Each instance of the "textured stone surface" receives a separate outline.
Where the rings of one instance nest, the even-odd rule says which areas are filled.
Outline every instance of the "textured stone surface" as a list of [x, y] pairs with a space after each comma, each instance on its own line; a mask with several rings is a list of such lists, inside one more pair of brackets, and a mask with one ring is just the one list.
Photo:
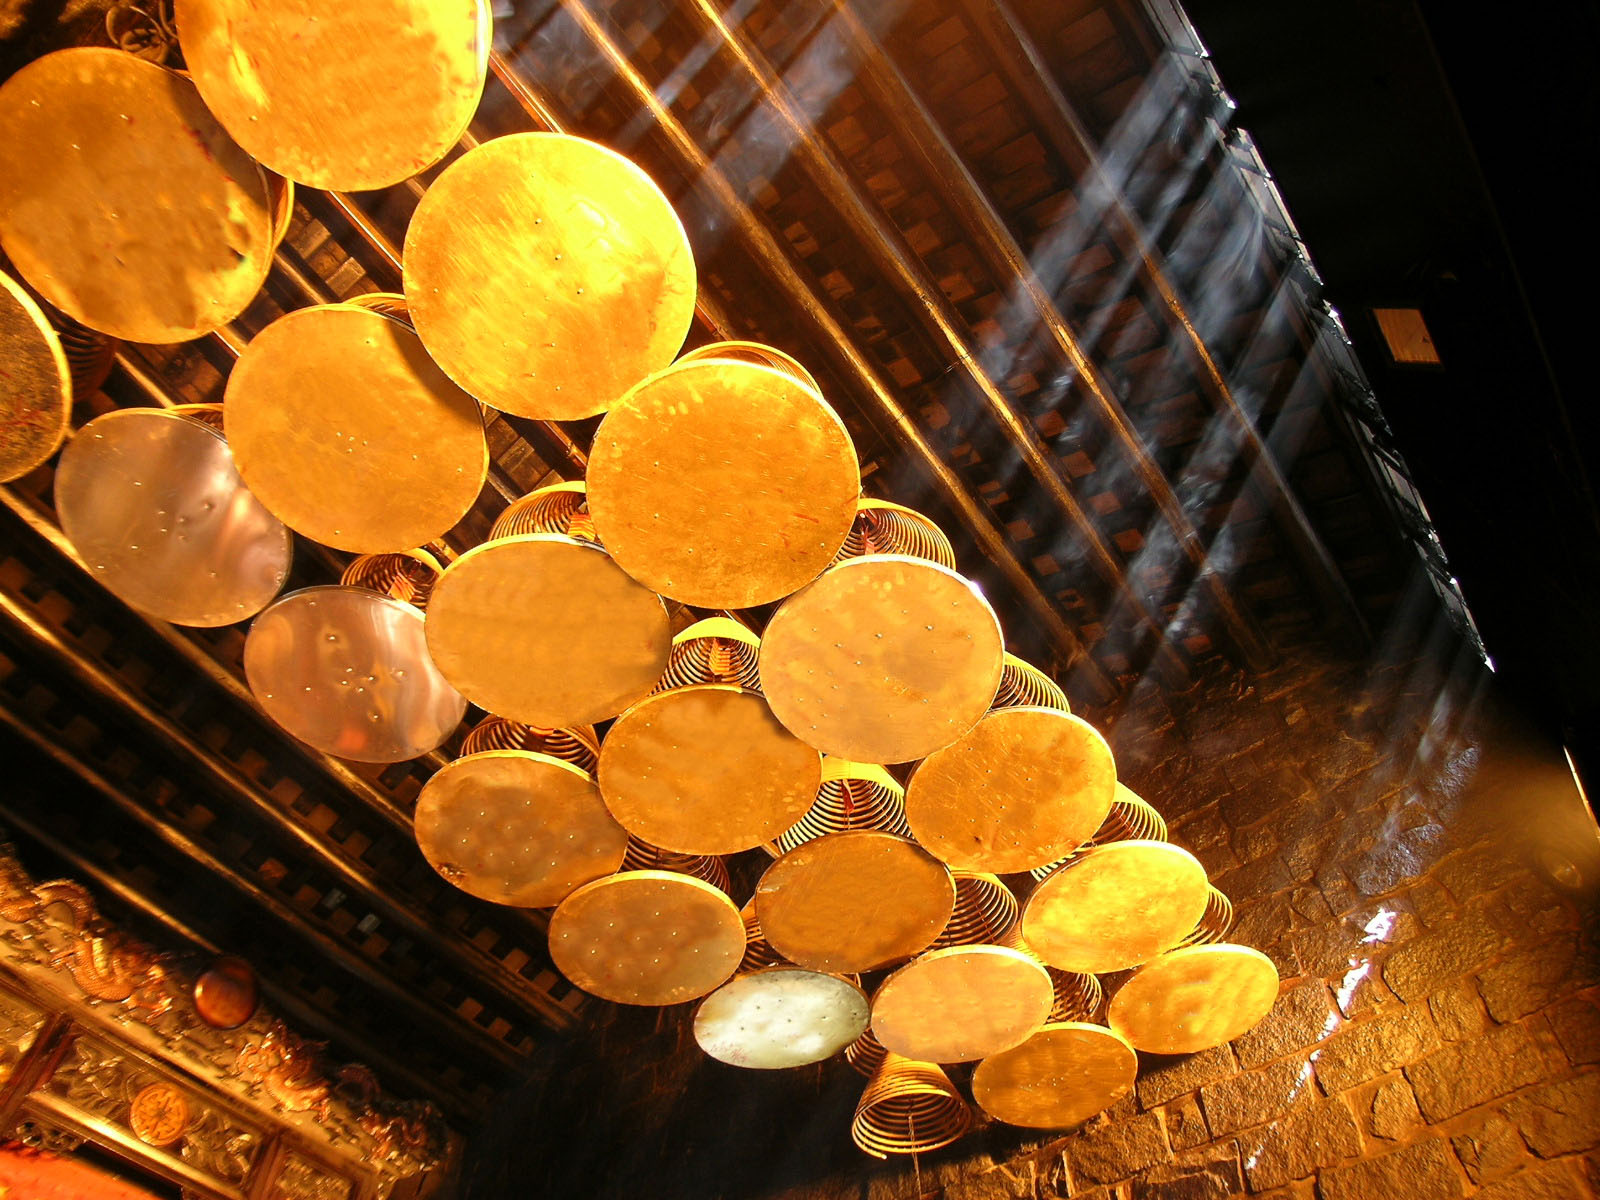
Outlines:
[[1186, 1095], [1162, 1109], [1169, 1143], [1175, 1151], [1184, 1151], [1200, 1145], [1210, 1140], [1210, 1134], [1197, 1100], [1193, 1095]]
[[1450, 1044], [1405, 1068], [1422, 1112], [1431, 1122], [1446, 1119], [1476, 1105], [1508, 1094], [1516, 1089], [1536, 1083], [1544, 1076], [1544, 1060], [1522, 1026], [1506, 1026], [1471, 1040]]
[[1464, 1195], [1463, 1183], [1446, 1144], [1435, 1137], [1375, 1159], [1323, 1172], [1320, 1176], [1319, 1196], [1323, 1200], [1441, 1200]]
[[1480, 973], [1480, 989], [1488, 1011], [1499, 1022], [1514, 1021], [1549, 1005], [1560, 995], [1576, 986], [1577, 947], [1572, 937], [1559, 935], [1533, 948], [1506, 957]]
[[1543, 1158], [1600, 1147], [1600, 1072], [1591, 1072], [1572, 1079], [1546, 1084], [1517, 1097], [1505, 1106], [1506, 1116], [1517, 1125], [1530, 1147]]
[[1319, 980], [1307, 980], [1283, 991], [1268, 1016], [1252, 1030], [1235, 1040], [1234, 1048], [1242, 1065], [1249, 1069], [1310, 1046], [1328, 1036], [1337, 1021], [1326, 987]]
[[1425, 1010], [1419, 1006], [1413, 1006], [1345, 1025], [1328, 1044], [1321, 1048], [1315, 1061], [1316, 1074], [1324, 1089], [1330, 1093], [1339, 1092], [1411, 1063], [1438, 1045], [1438, 1036]]
[[1447, 1041], [1455, 1041], [1480, 1034], [1490, 1026], [1490, 1021], [1473, 980], [1469, 979], [1455, 980], [1428, 998], [1428, 1007], [1440, 1036]]
[[1263, 1129], [1241, 1136], [1240, 1143], [1246, 1175], [1252, 1191], [1275, 1187], [1310, 1176], [1314, 1170], [1353, 1158], [1361, 1152], [1359, 1130], [1354, 1116], [1342, 1096], [1327, 1100], [1311, 1099]]
[[1452, 1146], [1469, 1179], [1477, 1184], [1502, 1177], [1517, 1169], [1530, 1159], [1527, 1147], [1514, 1125], [1499, 1113], [1489, 1112], [1476, 1120], [1470, 1121], [1451, 1137]]
[[1176, 1157], [1171, 1163], [1148, 1170], [1135, 1177], [1129, 1187], [1129, 1200], [1221, 1200], [1239, 1194], [1244, 1188], [1237, 1146], [1230, 1141], [1204, 1150]]
[[1398, 1076], [1380, 1084], [1373, 1094], [1369, 1107], [1370, 1129], [1377, 1138], [1393, 1141], [1402, 1139], [1423, 1122], [1411, 1089], [1402, 1076]]
[[1231, 1046], [1225, 1045], [1193, 1055], [1175, 1058], [1142, 1057], [1140, 1075], [1136, 1088], [1139, 1102], [1144, 1107], [1151, 1108], [1184, 1094], [1197, 1091], [1202, 1085], [1229, 1077], [1239, 1069]]
[[1396, 949], [1389, 955], [1383, 971], [1385, 982], [1405, 1001], [1421, 999], [1453, 979], [1475, 969], [1502, 951], [1507, 945], [1506, 935], [1479, 910], [1467, 910], [1455, 920], [1441, 926], [1438, 930]]
[[1279, 1061], [1259, 1070], [1246, 1072], [1201, 1088], [1201, 1103], [1212, 1135], [1221, 1136], [1267, 1122], [1285, 1112], [1311, 1088], [1311, 1067], [1302, 1060], [1297, 1058]]
[[1173, 1154], [1167, 1143], [1158, 1113], [1146, 1113], [1086, 1130], [1068, 1142], [1062, 1153], [1074, 1181], [1098, 1184], [1120, 1181], [1139, 1171], [1170, 1160]]
[[1485, 1187], [1476, 1193], [1477, 1200], [1586, 1200], [1594, 1194], [1567, 1161], [1539, 1164]]
[[1600, 1062], [1600, 1009], [1592, 996], [1578, 996], [1551, 1008], [1546, 1015], [1563, 1051], [1571, 1063], [1576, 1065]]

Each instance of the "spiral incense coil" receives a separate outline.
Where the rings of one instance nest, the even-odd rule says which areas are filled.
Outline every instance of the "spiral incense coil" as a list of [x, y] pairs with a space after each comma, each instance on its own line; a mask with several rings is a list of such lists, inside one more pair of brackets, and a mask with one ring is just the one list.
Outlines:
[[398, 321], [410, 328], [411, 324], [408, 305], [405, 296], [399, 293], [372, 292], [350, 297], [344, 303], [369, 310]]
[[168, 411], [199, 422], [219, 432], [223, 432], [224, 420], [222, 405], [213, 403], [177, 404]]
[[833, 560], [833, 564], [867, 555], [900, 554], [932, 561], [954, 570], [956, 565], [953, 548], [945, 534], [928, 518], [908, 508], [883, 500], [861, 499], [847, 539]]
[[1070, 861], [1075, 855], [1069, 855], [1062, 858], [1031, 869], [1028, 874], [1036, 883], [1041, 882], [1058, 869]]
[[694, 685], [710, 683], [735, 685], [750, 691], [759, 692], [759, 639], [742, 625], [728, 618], [716, 617], [697, 622], [675, 636], [666, 669], [652, 694]]
[[874, 1035], [870, 1027], [843, 1051], [845, 1060], [853, 1069], [870, 1080], [882, 1066], [889, 1052]]
[[677, 359], [678, 363], [709, 360], [719, 360], [752, 363], [784, 372], [820, 394], [822, 389], [813, 376], [793, 357], [773, 347], [751, 341], [725, 341], [707, 344], [684, 353]]
[[763, 936], [753, 899], [740, 912], [744, 924], [746, 941], [745, 953], [738, 967], [738, 973], [742, 973], [787, 964], [788, 960], [778, 953]]
[[587, 514], [585, 486], [581, 481], [560, 483], [537, 489], [512, 502], [500, 515], [491, 528], [488, 540], [527, 534], [558, 534], [574, 536], [570, 531], [575, 521]]
[[670, 871], [691, 876], [709, 884], [726, 894], [731, 893], [731, 882], [725, 861], [721, 856], [681, 854], [656, 847], [630, 835], [621, 870], [625, 871], [646, 870]]
[[440, 564], [424, 550], [363, 555], [353, 559], [341, 574], [340, 583], [345, 586], [364, 588], [410, 604], [420, 610], [425, 610], [429, 598], [442, 570]]
[[77, 397], [87, 397], [103, 385], [115, 361], [118, 340], [98, 332], [62, 313], [52, 313], [52, 321], [66, 357], [71, 381], [72, 394]]
[[462, 741], [461, 757], [488, 750], [525, 750], [560, 759], [592, 774], [597, 766], [599, 744], [592, 728], [587, 726], [556, 728], [530, 726], [491, 714], [471, 730]]
[[1225, 940], [1233, 921], [1233, 907], [1228, 897], [1212, 885], [1208, 890], [1205, 910], [1194, 930], [1179, 943], [1180, 947], [1217, 944]]
[[1048, 968], [1052, 981], [1054, 1000], [1048, 1022], [1094, 1022], [1104, 1003], [1104, 990], [1097, 976], [1092, 974]]
[[956, 889], [955, 905], [950, 921], [929, 949], [964, 945], [1001, 944], [1006, 934], [1016, 926], [1020, 910], [1019, 902], [1007, 886], [995, 875], [976, 872], [952, 871]]
[[995, 709], [1014, 707], [1036, 707], [1051, 708], [1070, 713], [1070, 705], [1062, 689], [1042, 671], [1011, 654], [1004, 655], [1000, 685], [991, 707]]
[[812, 807], [800, 821], [780, 835], [771, 848], [776, 857], [805, 842], [834, 833], [856, 830], [877, 830], [906, 838], [912, 836], [904, 814], [903, 788], [883, 767], [873, 764], [864, 764], [824, 756], [822, 782]]
[[1089, 845], [1102, 845], [1116, 842], [1134, 840], [1165, 841], [1168, 835], [1166, 823], [1157, 810], [1118, 781], [1112, 806], [1101, 826], [1090, 840]]
[[857, 1108], [851, 1129], [852, 1139], [860, 1149], [877, 1158], [931, 1151], [953, 1143], [966, 1133], [972, 1122], [972, 1112], [944, 1072], [936, 1065], [889, 1054], [867, 1085]]

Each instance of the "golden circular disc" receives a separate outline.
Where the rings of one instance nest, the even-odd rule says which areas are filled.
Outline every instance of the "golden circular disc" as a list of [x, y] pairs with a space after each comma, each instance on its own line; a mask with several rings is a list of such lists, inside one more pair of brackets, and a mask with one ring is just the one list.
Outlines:
[[479, 406], [438, 370], [414, 333], [395, 320], [354, 305], [323, 305], [294, 311], [272, 323], [248, 344], [231, 371], [225, 394], [224, 425], [245, 483], [287, 525], [315, 541], [359, 554], [406, 550], [443, 536], [471, 508], [487, 476], [488, 455]]
[[604, 411], [638, 381], [671, 362], [692, 323], [696, 291], [695, 266], [686, 233], [667, 199], [640, 167], [598, 143], [562, 134], [526, 133], [496, 138], [465, 153], [440, 174], [415, 209], [404, 241], [404, 289], [417, 332], [441, 367], [466, 390], [496, 408], [533, 419], [572, 420]]
[[272, 601], [285, 582], [291, 565], [292, 539], [287, 529], [243, 486], [228, 445], [219, 432], [201, 421], [161, 409], [118, 409], [94, 419], [77, 432], [63, 452], [55, 476], [55, 502], [62, 529], [94, 577], [130, 607], [178, 625], [214, 627], [248, 619]]
[[832, 560], [850, 531], [860, 493], [859, 465], [847, 430], [819, 393], [798, 378], [771, 367], [727, 358], [680, 363], [643, 381], [616, 404], [596, 431], [587, 476], [589, 506], [599, 536], [619, 565], [650, 588], [699, 607], [737, 609], [778, 600], [814, 579]]
[[0, 483], [22, 477], [47, 460], [61, 444], [69, 426], [72, 397], [70, 367], [56, 331], [32, 297], [11, 277], [0, 271], [0, 373]]
[[713, 991], [732, 975], [744, 954], [745, 930], [737, 908], [723, 892], [703, 881], [673, 871], [627, 871], [583, 885], [560, 903], [549, 921], [549, 943], [552, 960], [570, 982], [587, 992], [617, 1003], [661, 1006], [692, 1000]]
[[895, 554], [851, 559], [832, 568], [777, 609], [763, 637], [760, 659], [761, 685], [777, 718], [799, 737], [829, 754], [861, 762], [896, 763], [923, 758], [963, 736], [984, 715], [999, 685], [1004, 649], [999, 619], [974, 585], [953, 571], [922, 559]]
[[615, 872], [621, 866], [628, 835], [606, 810], [592, 777], [578, 767], [544, 754], [519, 750], [490, 750], [455, 760], [433, 775], [420, 793], [415, 814], [415, 835], [424, 856], [445, 879], [466, 892], [492, 902], [522, 907], [554, 906], [581, 885]]
[[704, 999], [695, 1016], [694, 1032], [697, 1043], [708, 1056], [731, 1065], [757, 1069], [780, 1069], [816, 1063], [841, 1051], [866, 1030], [871, 1012], [867, 997], [857, 984], [838, 976], [790, 966], [774, 966], [738, 976]]
[[1187, 851], [1166, 842], [1134, 840], [1090, 848], [1047, 876], [1029, 898], [1023, 911], [1022, 934], [1029, 947], [1052, 966], [1071, 971], [1101, 973], [1134, 967], [1177, 945], [1194, 928], [1204, 910], [1209, 886], [1203, 866]]
[[949, 947], [922, 955], [887, 978], [873, 998], [872, 1025], [873, 1034], [887, 1050], [915, 1060], [946, 1063], [976, 1060], [1019, 1044], [1047, 1022], [1053, 1002], [1053, 987], [1048, 971], [1034, 956], [997, 944]]
[[207, 104], [242, 147], [271, 170], [319, 189], [370, 190], [398, 183], [440, 160], [466, 130], [483, 91], [491, 42], [489, 12], [482, 0], [275, 0], [270, 5], [247, 0], [175, 0], [177, 31], [186, 64]]
[[299, 590], [279, 599], [255, 620], [246, 638], [243, 661], [247, 681], [261, 709], [292, 736], [332, 756], [366, 762], [393, 762], [413, 758], [439, 747], [464, 717], [466, 702], [436, 670], [426, 651], [422, 613], [411, 605], [362, 588], [328, 585]]
[[686, 854], [727, 854], [749, 849], [780, 834], [806, 814], [821, 783], [821, 755], [784, 729], [774, 718], [760, 694], [729, 685], [700, 684], [659, 693], [638, 702], [617, 719], [602, 743], [598, 772], [600, 790], [611, 813], [630, 832], [651, 845]]
[[1033, 1128], [1065, 1128], [1078, 1125], [1115, 1104], [1133, 1087], [1138, 1063], [1134, 1049], [1115, 1032], [1096, 1025], [1073, 1022], [1047, 1024], [1020, 1045], [985, 1059], [973, 1070], [972, 1087], [975, 1101], [990, 1117], [1014, 1125]]
[[781, 955], [802, 967], [837, 973], [861, 973], [914, 955], [928, 947], [950, 919], [956, 888], [947, 866], [908, 839], [876, 831], [852, 831], [828, 835], [803, 843], [776, 860], [761, 877], [754, 898], [762, 934]]
[[245, 309], [264, 283], [272, 260], [274, 217], [266, 176], [217, 123], [187, 78], [121, 50], [73, 47], [29, 62], [0, 87], [0, 244], [19, 272], [48, 302], [92, 329], [126, 340], [167, 344], [199, 337], [231, 321]]
[[426, 625], [429, 650], [437, 666], [462, 694], [488, 711], [524, 723], [548, 728], [589, 724], [613, 717], [649, 692], [665, 669], [671, 645], [670, 620], [661, 598], [626, 575], [601, 548], [557, 534], [527, 534], [498, 539], [469, 550], [447, 568], [429, 596]]
[[1091, 837], [1109, 812], [1115, 792], [1116, 772], [1113, 756], [1103, 737], [1085, 721], [1056, 709], [1016, 707], [992, 711], [951, 745], [933, 753], [917, 766], [906, 788], [905, 815], [917, 840], [954, 868], [1000, 873], [1021, 872], [1062, 858]]
[[1165, 953], [1139, 969], [1114, 995], [1108, 1010], [1108, 1023], [1139, 1050], [1161, 1054], [1189, 1054], [1221, 1045], [1245, 1033], [1269, 1013], [1278, 996], [1279, 979], [1275, 966], [1265, 954], [1245, 946], [1223, 943], [1181, 948]]

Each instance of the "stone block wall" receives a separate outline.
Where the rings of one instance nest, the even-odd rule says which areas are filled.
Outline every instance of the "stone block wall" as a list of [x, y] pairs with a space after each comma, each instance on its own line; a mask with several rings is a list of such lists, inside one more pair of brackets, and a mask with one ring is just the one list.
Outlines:
[[1268, 952], [1284, 980], [1278, 1005], [1260, 1026], [1228, 1046], [1180, 1059], [1143, 1058], [1136, 1091], [1083, 1129], [1063, 1136], [987, 1124], [947, 1151], [881, 1165], [850, 1146], [847, 1127], [862, 1081], [840, 1062], [783, 1073], [740, 1072], [700, 1056], [688, 1031], [693, 1005], [660, 1012], [595, 1005], [590, 1026], [545, 1065], [470, 1149], [465, 1194], [841, 1200], [1020, 1200], [1074, 1195], [1103, 1200], [1200, 1200], [1235, 1195], [1352, 1200], [1387, 1197], [1573, 1198], [1600, 1194], [1600, 960], [1595, 949], [1600, 844], [1558, 749], [1541, 744], [1495, 701], [1487, 673], [1435, 661], [1374, 667], [1306, 656], [1254, 680], [1222, 668], [1176, 697], [1143, 686], [1115, 712], [1085, 714], [1109, 734], [1124, 778], [1167, 816], [1174, 840], [1194, 851], [1237, 906], [1235, 939]]

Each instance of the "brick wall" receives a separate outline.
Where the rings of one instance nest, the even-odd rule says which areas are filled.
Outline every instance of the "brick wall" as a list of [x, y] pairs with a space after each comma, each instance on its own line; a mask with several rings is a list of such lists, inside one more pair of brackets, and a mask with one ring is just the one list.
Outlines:
[[1117, 713], [1089, 714], [1112, 738], [1124, 777], [1157, 806], [1237, 905], [1236, 938], [1271, 954], [1284, 980], [1280, 1000], [1266, 1021], [1230, 1046], [1180, 1059], [1143, 1058], [1136, 1092], [1081, 1130], [1063, 1137], [988, 1124], [945, 1152], [880, 1165], [851, 1147], [846, 1129], [862, 1080], [841, 1063], [767, 1075], [712, 1063], [696, 1051], [688, 1026], [693, 1006], [657, 1011], [595, 1005], [594, 1023], [549, 1061], [470, 1148], [468, 1196], [782, 1197], [786, 1200], [888, 1200], [905, 1196], [976, 1200], [1071, 1196], [1188, 1200], [1248, 1193], [1278, 1197], [1582, 1197], [1600, 1192], [1600, 963], [1594, 947], [1600, 848], [1557, 748], [1543, 745], [1495, 701], [1487, 674], [1430, 663], [1366, 668], [1309, 656], [1252, 681], [1221, 668], [1180, 696], [1143, 688]]

